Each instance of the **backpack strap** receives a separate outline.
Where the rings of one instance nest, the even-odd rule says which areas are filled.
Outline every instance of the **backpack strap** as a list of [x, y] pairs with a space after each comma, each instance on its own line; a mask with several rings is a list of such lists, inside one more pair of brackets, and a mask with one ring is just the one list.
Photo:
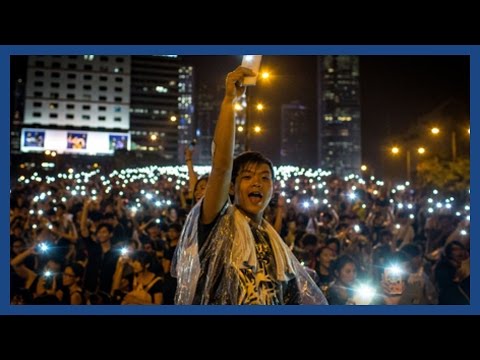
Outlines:
[[156, 277], [143, 289], [147, 292], [152, 288], [154, 284], [158, 282], [158, 281], [162, 279], [160, 277]]
[[470, 298], [462, 288], [460, 285], [457, 285], [457, 288], [463, 297], [470, 303]]

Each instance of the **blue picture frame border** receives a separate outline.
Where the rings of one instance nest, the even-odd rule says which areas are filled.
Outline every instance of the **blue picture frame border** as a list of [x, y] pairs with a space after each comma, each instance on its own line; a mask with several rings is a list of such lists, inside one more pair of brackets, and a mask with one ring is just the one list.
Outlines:
[[[474, 100], [480, 98], [480, 46], [472, 45], [240, 45], [77, 45], [6, 45], [0, 47], [0, 89], [0, 127], [1, 145], [0, 158], [9, 175], [10, 153], [10, 55], [82, 55], [86, 54], [101, 55], [147, 55], [166, 54], [189, 55], [242, 55], [246, 53], [269, 55], [465, 55], [470, 57], [470, 119], [480, 118], [480, 102]], [[9, 176], [5, 175], [0, 177], [0, 203], [5, 205], [0, 206], [0, 229], [4, 239], [1, 244], [0, 259], [0, 315], [467, 315], [480, 314], [480, 290], [478, 285], [480, 248], [478, 243], [479, 225], [475, 220], [475, 210], [479, 199], [476, 188], [471, 189], [471, 204], [473, 219], [471, 223], [471, 272], [472, 276], [471, 305], [463, 306], [279, 306], [39, 306], [27, 305], [21, 306], [9, 304], [9, 249], [8, 242], [10, 191]], [[471, 163], [478, 164], [479, 144], [471, 140]], [[471, 183], [480, 183], [478, 169], [474, 166], [471, 170]], [[479, 135], [476, 123], [471, 121], [471, 138]]]

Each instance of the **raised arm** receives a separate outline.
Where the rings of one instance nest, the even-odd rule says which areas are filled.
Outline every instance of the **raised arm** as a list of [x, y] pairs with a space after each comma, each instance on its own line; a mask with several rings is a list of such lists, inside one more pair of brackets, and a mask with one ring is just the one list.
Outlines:
[[233, 163], [234, 144], [235, 138], [234, 107], [235, 100], [243, 95], [245, 88], [241, 85], [245, 76], [251, 76], [255, 74], [250, 70], [239, 66], [237, 69], [227, 75], [226, 84], [225, 96], [222, 103], [218, 120], [216, 125], [213, 142], [212, 169], [206, 189], [205, 196], [202, 206], [202, 223], [207, 224], [212, 223], [228, 199], [229, 188], [231, 180], [231, 174]]
[[274, 227], [278, 234], [282, 233], [281, 232], [283, 219], [285, 217], [286, 211], [286, 203], [285, 198], [281, 195], [279, 195], [277, 205], [274, 224]]
[[90, 198], [85, 198], [84, 201], [81, 215], [80, 226], [80, 233], [82, 237], [88, 237], [90, 233], [89, 234], [88, 223], [88, 215], [90, 203], [91, 202]]
[[197, 175], [194, 170], [192, 161], [193, 151], [187, 146], [185, 149], [185, 161], [187, 166], [189, 179], [189, 189], [188, 198], [193, 198], [193, 194], [196, 182], [197, 182]]
[[26, 287], [28, 288], [33, 282], [37, 274], [33, 271], [28, 268], [24, 265], [24, 262], [27, 257], [31, 255], [36, 255], [35, 250], [35, 246], [38, 244], [34, 244], [24, 251], [13, 258], [10, 263], [17, 275], [26, 280]]

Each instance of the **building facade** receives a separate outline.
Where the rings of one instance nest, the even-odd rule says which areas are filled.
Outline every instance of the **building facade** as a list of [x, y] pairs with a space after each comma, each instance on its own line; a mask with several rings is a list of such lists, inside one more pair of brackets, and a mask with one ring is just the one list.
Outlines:
[[307, 120], [309, 117], [309, 109], [298, 101], [294, 101], [288, 104], [283, 104], [281, 108], [281, 149], [280, 153], [281, 159], [281, 164], [286, 165], [297, 164], [301, 166], [306, 166], [309, 164], [301, 163], [312, 157], [308, 153], [307, 143], [305, 140], [308, 136], [309, 126], [308, 128]]
[[25, 100], [20, 148], [22, 152], [33, 152], [54, 151], [58, 153], [91, 154], [113, 154], [116, 149], [128, 149], [130, 120], [129, 115], [130, 93], [130, 56], [114, 56], [74, 55], [72, 56], [29, 56], [26, 77]]
[[318, 74], [317, 82], [318, 130], [318, 166], [324, 170], [332, 171], [336, 175], [343, 176], [353, 173], [359, 174], [361, 163], [361, 123], [359, 58], [355, 56], [319, 56], [317, 60]]
[[176, 160], [178, 143], [178, 119], [179, 115], [178, 108], [179, 95], [178, 86], [178, 76], [180, 65], [179, 58], [175, 56], [133, 56], [131, 72], [131, 106], [130, 110], [131, 122], [132, 150], [137, 151], [154, 151], [164, 160]]

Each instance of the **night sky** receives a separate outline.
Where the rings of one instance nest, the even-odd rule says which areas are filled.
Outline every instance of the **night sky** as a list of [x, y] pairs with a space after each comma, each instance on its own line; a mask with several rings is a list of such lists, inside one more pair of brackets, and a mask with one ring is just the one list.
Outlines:
[[[360, 56], [360, 72], [362, 128], [362, 160], [368, 164], [381, 164], [386, 151], [381, 147], [387, 136], [400, 135], [408, 130], [417, 120], [419, 116], [429, 112], [447, 100], [454, 99], [463, 103], [469, 109], [469, 58], [465, 56]], [[275, 162], [279, 162], [280, 130], [280, 105], [298, 99], [313, 110], [315, 115], [316, 107], [315, 99], [316, 95], [316, 56], [264, 56], [262, 65], [273, 73], [274, 77], [268, 85], [257, 85], [253, 94], [267, 104], [268, 108], [264, 113], [262, 126], [267, 127], [262, 136], [262, 141], [252, 141], [253, 150], [262, 151]], [[185, 60], [195, 66], [196, 79], [197, 83], [205, 82], [212, 84], [223, 83], [226, 73], [240, 64], [241, 56], [184, 56]], [[315, 143], [316, 130], [312, 130], [312, 137], [304, 140], [310, 143]]]
[[[428, 112], [449, 99], [454, 99], [465, 104], [465, 108], [469, 109], [469, 56], [360, 56], [361, 111], [362, 117], [362, 162], [369, 164], [385, 165], [385, 151], [382, 146], [386, 138], [404, 133], [416, 122], [419, 116]], [[279, 163], [280, 133], [280, 112], [282, 104], [298, 100], [311, 109], [313, 122], [310, 126], [312, 136], [304, 140], [314, 149], [316, 141], [316, 56], [264, 56], [262, 66], [270, 71], [274, 75], [268, 85], [260, 84], [252, 89], [252, 97], [260, 100], [267, 106], [262, 116], [261, 125], [265, 130], [260, 137], [252, 137], [252, 149], [262, 151], [275, 163]], [[183, 56], [184, 60], [195, 67], [196, 85], [207, 83], [211, 85], [223, 84], [225, 75], [241, 63], [241, 56]], [[12, 82], [17, 74], [25, 70], [25, 61], [16, 62], [12, 60]]]

